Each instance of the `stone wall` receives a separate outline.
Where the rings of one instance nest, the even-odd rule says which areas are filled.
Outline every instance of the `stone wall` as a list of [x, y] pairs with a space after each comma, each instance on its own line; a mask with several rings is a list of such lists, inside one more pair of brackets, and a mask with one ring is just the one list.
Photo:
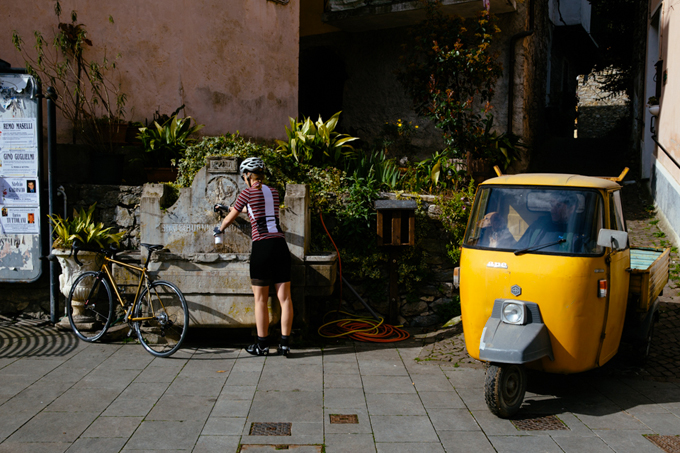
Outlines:
[[[400, 293], [399, 322], [405, 325], [418, 326], [432, 325], [440, 321], [445, 321], [443, 313], [450, 313], [454, 295], [452, 285], [453, 264], [447, 256], [444, 245], [447, 240], [439, 219], [439, 209], [434, 203], [434, 196], [422, 196], [421, 208], [426, 215], [424, 220], [421, 215], [416, 224], [416, 229], [424, 229], [429, 233], [417, 243], [429, 268], [430, 279], [418, 286], [417, 294]], [[139, 249], [140, 218], [139, 209], [143, 186], [130, 186], [64, 185], [67, 196], [69, 218], [74, 209], [86, 209], [96, 201], [95, 220], [101, 221], [117, 230], [126, 232], [121, 245], [127, 249]], [[46, 316], [49, 312], [49, 271], [47, 265], [43, 275], [38, 282], [28, 285], [0, 285], [3, 296], [0, 302], [0, 314], [29, 313], [33, 316]], [[371, 300], [368, 295], [369, 291], [363, 282], [349, 282], [374, 310], [386, 317], [389, 311], [387, 297], [380, 300]], [[345, 286], [343, 296], [353, 311], [363, 311], [363, 307]], [[324, 310], [336, 309], [337, 296], [317, 300]], [[59, 196], [56, 201], [59, 215], [63, 215], [63, 199]], [[388, 278], [387, 265], [382, 273], [387, 286]], [[63, 298], [60, 294], [60, 313], [63, 313]], [[394, 194], [382, 194], [386, 198], [395, 198]], [[422, 221], [429, 223], [423, 226]]]
[[578, 119], [577, 128], [578, 138], [601, 138], [615, 134], [622, 121], [627, 118], [628, 110], [628, 97], [624, 94], [609, 97], [607, 92], [602, 91], [601, 82], [602, 73], [593, 73], [578, 76]]

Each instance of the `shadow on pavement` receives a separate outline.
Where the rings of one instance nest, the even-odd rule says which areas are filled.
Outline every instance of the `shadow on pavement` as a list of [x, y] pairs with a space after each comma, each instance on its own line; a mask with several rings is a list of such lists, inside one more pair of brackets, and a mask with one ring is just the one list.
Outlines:
[[50, 357], [57, 357], [66, 355], [75, 349], [79, 341], [73, 334], [59, 331], [53, 327], [44, 325], [38, 321], [27, 321], [15, 322], [4, 320], [0, 322], [0, 358]]

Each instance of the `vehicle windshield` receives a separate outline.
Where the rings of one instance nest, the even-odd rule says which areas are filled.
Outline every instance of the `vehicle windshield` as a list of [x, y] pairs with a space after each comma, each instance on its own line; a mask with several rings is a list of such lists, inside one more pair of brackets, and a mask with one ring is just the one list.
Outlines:
[[522, 253], [578, 255], [599, 255], [604, 251], [596, 243], [599, 230], [603, 227], [603, 205], [602, 198], [597, 191], [584, 189], [544, 188], [513, 186], [485, 186], [478, 191], [463, 246], [485, 249], [499, 249]]

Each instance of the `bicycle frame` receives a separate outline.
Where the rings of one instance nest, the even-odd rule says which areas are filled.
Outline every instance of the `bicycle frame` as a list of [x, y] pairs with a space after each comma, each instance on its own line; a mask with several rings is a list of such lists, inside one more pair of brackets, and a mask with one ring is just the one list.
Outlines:
[[[132, 317], [138, 302], [142, 289], [142, 284], [145, 283], [147, 291], [150, 292], [149, 284], [149, 280], [146, 267], [141, 267], [119, 261], [112, 259], [105, 255], [104, 258], [105, 260], [99, 272], [98, 279], [100, 280], [106, 276], [110, 282], [117, 299], [121, 305], [125, 310], [125, 304], [121, 296], [116, 282], [112, 272], [109, 268], [109, 262], [117, 265], [140, 272], [140, 278], [132, 305], [125, 315], [125, 321], [129, 323], [148, 320], [155, 319], [155, 313], [152, 313], [153, 316], [147, 317]], [[86, 304], [89, 302], [97, 286], [95, 285], [88, 296]], [[163, 308], [165, 308], [162, 302], [159, 297], [159, 302]]]

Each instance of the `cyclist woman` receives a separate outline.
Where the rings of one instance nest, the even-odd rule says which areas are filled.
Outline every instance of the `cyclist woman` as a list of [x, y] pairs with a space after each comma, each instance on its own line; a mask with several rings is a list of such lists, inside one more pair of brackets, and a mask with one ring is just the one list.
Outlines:
[[267, 303], [270, 285], [274, 285], [281, 308], [281, 340], [277, 352], [287, 357], [290, 351], [289, 342], [293, 318], [293, 308], [290, 289], [291, 282], [291, 262], [289, 250], [279, 223], [279, 195], [277, 190], [263, 183], [265, 165], [259, 157], [249, 157], [240, 164], [240, 173], [247, 186], [241, 193], [220, 226], [215, 228], [215, 234], [221, 234], [236, 218], [243, 209], [247, 207], [252, 229], [252, 248], [250, 262], [250, 274], [255, 303], [255, 313], [257, 332], [257, 342], [247, 347], [246, 351], [251, 354], [261, 356], [269, 354], [268, 336], [269, 318]]

